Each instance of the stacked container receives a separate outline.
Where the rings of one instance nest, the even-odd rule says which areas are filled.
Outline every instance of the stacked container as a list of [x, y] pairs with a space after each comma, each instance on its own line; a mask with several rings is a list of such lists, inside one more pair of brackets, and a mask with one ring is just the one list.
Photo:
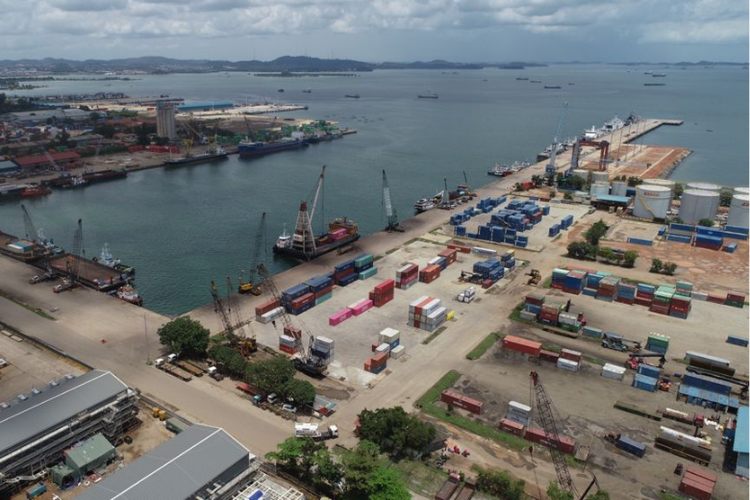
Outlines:
[[458, 251], [453, 248], [447, 248], [441, 252], [437, 255], [446, 259], [448, 266], [456, 262], [457, 256]]
[[554, 224], [549, 228], [548, 232], [548, 236], [551, 237], [555, 237], [560, 234], [561, 228], [560, 224]]
[[611, 276], [607, 276], [599, 282], [599, 286], [597, 290], [596, 299], [601, 300], [612, 302], [617, 298], [617, 294], [618, 286], [620, 282], [619, 278]]
[[535, 357], [539, 357], [541, 350], [541, 343], [533, 341], [510, 335], [503, 338], [503, 348], [520, 352]]
[[372, 254], [362, 254], [354, 259], [354, 272], [359, 274], [372, 268], [374, 260]]
[[507, 413], [506, 418], [526, 426], [529, 424], [531, 417], [531, 408], [528, 406], [514, 401], [510, 401], [508, 405], [508, 409]]
[[556, 327], [558, 324], [559, 316], [562, 309], [562, 305], [553, 303], [546, 303], [542, 305], [541, 311], [539, 317], [539, 322], [551, 326]]
[[441, 269], [440, 265], [432, 264], [427, 266], [419, 272], [419, 281], [428, 284], [440, 277]]
[[417, 283], [419, 275], [419, 269], [417, 265], [413, 264], [407, 264], [396, 271], [396, 287], [400, 289], [405, 290]]
[[551, 288], [558, 289], [562, 290], [565, 285], [565, 280], [569, 272], [564, 269], [555, 268], [552, 273]]
[[447, 258], [439, 256], [438, 256], [428, 261], [428, 265], [436, 265], [440, 267], [442, 272], [443, 271], [447, 268], [448, 264]]
[[601, 373], [601, 376], [614, 380], [623, 381], [626, 370], [624, 367], [608, 363], [603, 366]]
[[296, 346], [296, 342], [297, 342], [295, 338], [288, 335], [283, 334], [279, 336], [279, 350], [287, 354], [294, 355], [297, 351]]
[[379, 344], [389, 344], [391, 351], [395, 348], [400, 345], [400, 331], [390, 328], [386, 328], [380, 332], [378, 338]]
[[369, 293], [369, 299], [373, 301], [373, 305], [378, 308], [393, 300], [394, 296], [395, 282], [393, 279], [388, 279], [375, 287], [372, 292]]
[[476, 288], [472, 286], [467, 288], [462, 292], [458, 294], [457, 299], [460, 302], [467, 303], [471, 303], [475, 299], [476, 295]]
[[315, 305], [315, 296], [311, 293], [308, 285], [302, 284], [298, 284], [281, 292], [281, 305], [285, 308], [287, 312], [297, 315], [309, 309]]
[[636, 290], [636, 296], [633, 303], [640, 305], [648, 307], [650, 306], [654, 296], [656, 289], [653, 285], [638, 283]]
[[405, 346], [403, 345], [399, 345], [391, 349], [390, 355], [391, 359], [398, 359], [402, 357], [405, 353]]
[[622, 282], [619, 282], [617, 289], [617, 296], [616, 301], [622, 303], [626, 304], [631, 305], [635, 303], [635, 298], [637, 289], [635, 285], [630, 284]]
[[668, 350], [670, 337], [653, 332], [648, 335], [646, 344], [645, 349], [654, 352], [661, 354], [666, 354]]
[[354, 260], [350, 260], [334, 267], [334, 278], [335, 284], [341, 286], [345, 286], [358, 279], [354, 270]]
[[746, 298], [746, 294], [739, 292], [729, 292], [726, 297], [724, 304], [730, 306], [739, 308], [743, 308]]
[[579, 333], [581, 326], [580, 322], [577, 315], [564, 312], [560, 312], [558, 316], [558, 322], [560, 327], [567, 331], [574, 333]]
[[660, 314], [668, 315], [669, 313], [671, 302], [674, 295], [674, 289], [663, 286], [659, 286], [655, 293], [651, 304], [649, 308], [650, 311]]
[[368, 299], [362, 299], [346, 307], [352, 311], [352, 316], [358, 316], [371, 309], [374, 304], [372, 300]]
[[691, 298], [676, 294], [675, 294], [670, 302], [669, 315], [675, 317], [682, 319], [687, 319], [688, 316], [691, 309]]
[[326, 276], [318, 276], [304, 282], [303, 285], [307, 285], [309, 288], [311, 293], [313, 293], [315, 298], [315, 305], [317, 305], [328, 300], [332, 297], [332, 292], [334, 281], [334, 276], [324, 275]]
[[264, 303], [256, 307], [255, 310], [256, 317], [260, 317], [268, 312], [281, 306], [281, 301], [275, 299]]
[[580, 294], [584, 287], [586, 282], [587, 272], [579, 270], [568, 271], [567, 277], [566, 275], [563, 282], [563, 291], [569, 293]]
[[334, 358], [334, 341], [328, 337], [319, 336], [315, 337], [311, 351], [312, 355], [320, 359], [326, 365], [330, 364]]
[[364, 363], [364, 370], [374, 374], [378, 374], [382, 372], [387, 366], [388, 354], [378, 353], [369, 360]]
[[543, 304], [544, 306], [545, 296], [538, 293], [534, 293], [526, 296], [524, 304], [524, 312], [533, 314], [533, 320], [537, 320], [541, 312]]
[[447, 309], [443, 307], [440, 300], [429, 296], [423, 296], [411, 303], [409, 307], [409, 316], [408, 325], [428, 331], [432, 332], [442, 325], [446, 321]]

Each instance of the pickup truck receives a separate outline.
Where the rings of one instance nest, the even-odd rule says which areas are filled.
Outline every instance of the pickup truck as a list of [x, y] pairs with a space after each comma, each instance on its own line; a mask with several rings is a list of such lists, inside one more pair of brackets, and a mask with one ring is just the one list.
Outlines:
[[337, 438], [339, 434], [337, 425], [329, 425], [326, 431], [320, 432], [318, 424], [313, 423], [299, 423], [295, 425], [295, 437], [303, 438], [308, 437], [316, 441], [322, 441]]

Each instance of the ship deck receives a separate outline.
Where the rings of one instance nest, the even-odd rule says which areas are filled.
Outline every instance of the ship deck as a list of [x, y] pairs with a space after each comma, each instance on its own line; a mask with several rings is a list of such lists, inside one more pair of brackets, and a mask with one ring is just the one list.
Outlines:
[[79, 259], [80, 261], [78, 272], [81, 283], [87, 286], [100, 291], [106, 291], [114, 289], [125, 284], [118, 271], [102, 264], [96, 263], [88, 259], [81, 259], [67, 253], [53, 256], [50, 260], [50, 264], [53, 268], [67, 276], [67, 271], [66, 262], [69, 260]]

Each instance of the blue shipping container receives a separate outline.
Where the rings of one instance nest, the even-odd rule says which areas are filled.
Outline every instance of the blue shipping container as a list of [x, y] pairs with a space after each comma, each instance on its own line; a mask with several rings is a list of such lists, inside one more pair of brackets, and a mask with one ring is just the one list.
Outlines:
[[639, 442], [624, 436], [620, 436], [617, 442], [617, 447], [621, 449], [638, 457], [642, 457], [645, 455], [646, 447], [645, 445]]
[[339, 280], [339, 285], [342, 286], [346, 286], [350, 284], [359, 279], [359, 277], [357, 273], [353, 273], [353, 274], [347, 276]]
[[727, 337], [727, 341], [725, 342], [732, 344], [741, 346], [748, 347], [748, 340], [749, 339], [736, 336], [731, 335]]
[[732, 388], [732, 384], [724, 381], [707, 376], [691, 373], [686, 373], [682, 379], [682, 385], [696, 387], [696, 388], [728, 396], [731, 394]]
[[657, 383], [657, 379], [640, 374], [635, 374], [632, 385], [633, 387], [650, 392], [654, 392], [656, 388]]
[[300, 297], [310, 292], [309, 286], [304, 284], [299, 284], [282, 291], [282, 299], [290, 301]]
[[661, 371], [659, 368], [645, 364], [640, 364], [638, 368], [638, 373], [641, 374], [658, 379], [661, 373]]

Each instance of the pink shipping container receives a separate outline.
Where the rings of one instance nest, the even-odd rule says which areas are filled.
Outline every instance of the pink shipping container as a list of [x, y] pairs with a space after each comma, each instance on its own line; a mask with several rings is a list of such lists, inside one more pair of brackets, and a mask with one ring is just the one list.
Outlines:
[[372, 308], [374, 304], [372, 300], [368, 299], [360, 303], [353, 309], [351, 309], [353, 315], [358, 316], [362, 314]]
[[329, 326], [336, 326], [352, 316], [352, 310], [347, 308], [342, 310], [329, 317]]

